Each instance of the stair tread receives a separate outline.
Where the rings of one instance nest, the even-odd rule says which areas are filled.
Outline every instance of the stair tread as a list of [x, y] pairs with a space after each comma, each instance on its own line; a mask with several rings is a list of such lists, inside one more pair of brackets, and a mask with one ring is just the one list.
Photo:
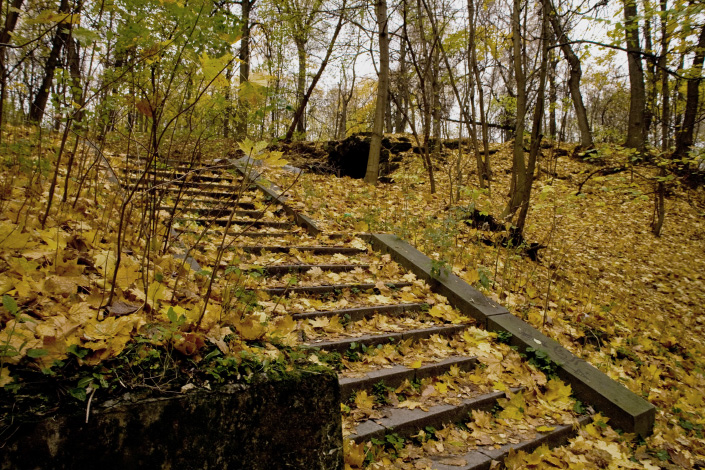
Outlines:
[[332, 246], [321, 245], [303, 246], [285, 246], [281, 245], [277, 246], [254, 245], [250, 246], [241, 246], [240, 248], [249, 253], [256, 253], [262, 251], [266, 251], [272, 253], [279, 253], [288, 252], [293, 250], [304, 251], [311, 251], [320, 254], [338, 254], [356, 254], [368, 252], [366, 251], [368, 250], [351, 247], [330, 245]]
[[398, 342], [408, 339], [414, 340], [428, 337], [435, 334], [446, 335], [450, 335], [458, 333], [464, 330], [468, 325], [444, 325], [434, 326], [427, 328], [413, 329], [397, 332], [377, 334], [370, 334], [353, 337], [346, 337], [334, 340], [326, 340], [325, 338], [305, 343], [306, 346], [319, 348], [324, 350], [341, 352], [349, 349], [355, 343], [359, 345], [364, 345], [368, 347], [387, 343], [391, 341]]
[[[535, 438], [514, 443], [508, 443], [496, 448], [492, 446], [481, 446], [468, 452], [464, 453], [431, 457], [435, 470], [482, 470], [489, 469], [492, 461], [502, 460], [508, 456], [510, 450], [530, 452], [545, 444], [550, 447], [554, 447], [565, 444], [576, 432], [575, 427], [572, 423], [556, 425], [554, 430], [546, 432], [538, 432]], [[577, 419], [578, 424], [582, 426], [589, 423], [592, 418], [586, 415]], [[454, 465], [442, 463], [450, 457], [454, 458]], [[461, 465], [461, 460], [466, 462]]]
[[395, 387], [399, 385], [406, 379], [412, 380], [424, 378], [436, 375], [441, 375], [447, 372], [451, 367], [455, 366], [464, 371], [474, 368], [477, 363], [477, 358], [473, 357], [457, 356], [451, 356], [441, 361], [423, 365], [418, 368], [412, 368], [398, 364], [389, 368], [375, 369], [368, 372], [362, 377], [351, 377], [339, 376], [339, 380], [341, 391], [341, 400], [345, 401], [354, 391], [371, 388], [376, 383], [383, 382], [388, 386]]
[[338, 315], [342, 316], [349, 315], [352, 321], [357, 321], [357, 317], [364, 318], [365, 316], [372, 315], [376, 313], [383, 313], [387, 315], [394, 314], [402, 314], [406, 312], [417, 311], [428, 304], [423, 303], [400, 303], [402, 304], [384, 305], [379, 305], [365, 306], [326, 311], [322, 310], [307, 312], [296, 313], [291, 316], [295, 319], [304, 319], [315, 318], [323, 316], [331, 316]]
[[[280, 295], [285, 293], [304, 292], [316, 293], [327, 292], [331, 292], [337, 290], [350, 289], [355, 288], [362, 290], [374, 289], [377, 284], [367, 283], [363, 283], [359, 284], [336, 284], [326, 285], [294, 287], [281, 287], [258, 289], [271, 295]], [[391, 282], [389, 283], [385, 283], [386, 286], [393, 289], [411, 286], [413, 284], [409, 282]]]
[[355, 428], [347, 437], [359, 442], [367, 441], [372, 438], [378, 438], [386, 434], [393, 433], [406, 437], [428, 426], [438, 428], [445, 424], [448, 424], [462, 420], [471, 410], [479, 410], [488, 411], [494, 407], [498, 399], [507, 397], [505, 392], [498, 391], [484, 394], [471, 398], [463, 399], [459, 405], [442, 404], [434, 405], [425, 410], [418, 408], [413, 409], [392, 407], [393, 406], [382, 407], [379, 411], [387, 416], [382, 418], [369, 420], [374, 422], [378, 427], [363, 423]]

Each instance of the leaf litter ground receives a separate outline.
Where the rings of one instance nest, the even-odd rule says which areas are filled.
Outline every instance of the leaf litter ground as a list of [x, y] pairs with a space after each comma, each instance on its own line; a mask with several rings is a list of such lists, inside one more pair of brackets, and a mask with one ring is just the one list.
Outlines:
[[[456, 354], [475, 355], [488, 376], [452, 370], [448, 375], [368, 395], [360, 393], [344, 409], [346, 430], [388, 405], [422, 409], [487, 391], [522, 385], [527, 388], [510, 396], [494, 415], [477, 414], [467, 425], [422, 432], [413, 441], [393, 440], [372, 446], [347, 445], [347, 465], [354, 468], [365, 462], [376, 468], [429, 468], [428, 456], [445, 456], [447, 464], [459, 463], [455, 455], [473, 446], [507, 443], [573, 418], [575, 404], [560, 383], [551, 381], [491, 336], [474, 329], [450, 339], [433, 337], [416, 347], [406, 344], [369, 349], [356, 357], [335, 358], [291, 352], [303, 335], [359, 335], [379, 328], [393, 330], [406, 327], [382, 317], [351, 323], [337, 317], [294, 323], [290, 313], [345, 308], [370, 303], [370, 296], [353, 293], [316, 299], [293, 296], [277, 300], [261, 293], [256, 301], [227, 298], [231, 287], [278, 286], [247, 272], [246, 268], [295, 262], [336, 264], [339, 260], [301, 253], [289, 258], [266, 252], [253, 256], [233, 250], [223, 267], [243, 265], [221, 277], [200, 329], [189, 329], [204, 307], [198, 303], [205, 286], [205, 272], [194, 272], [170, 253], [140, 257], [147, 244], [138, 237], [128, 237], [117, 281], [118, 299], [107, 312], [101, 310], [114, 266], [116, 201], [110, 197], [115, 188], [101, 182], [93, 198], [78, 198], [74, 207], [60, 204], [43, 229], [36, 218], [47, 187], [17, 171], [17, 177], [5, 185], [0, 236], [4, 268], [0, 280], [6, 299], [0, 340], [4, 346], [0, 379], [5, 393], [34, 394], [29, 383], [38, 377], [56, 381], [54, 393], [84, 408], [87, 395], [118, 389], [147, 390], [162, 393], [207, 386], [223, 379], [241, 380], [274, 363], [281, 371], [327, 363], [354, 375], [378, 366], [403, 363], [412, 368]], [[489, 247], [482, 241], [491, 236], [462, 222], [455, 207], [477, 208], [497, 215], [501, 211], [507, 147], [495, 156], [497, 181], [492, 196], [472, 188], [472, 181], [451, 204], [448, 177], [439, 178], [439, 193], [429, 196], [421, 163], [410, 159], [394, 176], [398, 183], [372, 188], [354, 180], [302, 175], [291, 193], [296, 208], [314, 216], [326, 230], [341, 232], [391, 231], [401, 235], [531, 323], [659, 407], [655, 434], [643, 443], [615, 433], [598, 414], [592, 425], [585, 426], [569, 447], [509, 456], [508, 467], [650, 468], [699, 465], [703, 458], [703, 421], [702, 323], [697, 310], [703, 303], [702, 206], [693, 205], [703, 194], [676, 187], [669, 199], [666, 231], [661, 239], [654, 239], [647, 228], [650, 216], [649, 187], [623, 173], [593, 179], [583, 187], [583, 196], [574, 196], [577, 184], [592, 170], [587, 163], [561, 158], [554, 169], [564, 179], [538, 180], [526, 238], [547, 244], [540, 263], [529, 262], [512, 249]], [[420, 286], [376, 294], [375, 305], [388, 301], [425, 302], [430, 310], [406, 321], [414, 328], [424, 322], [456, 323], [463, 318], [450, 308], [434, 316], [432, 308], [446, 303]], [[203, 269], [213, 269], [214, 248], [219, 239], [209, 233], [196, 244], [201, 227], [188, 224], [180, 237]], [[333, 239], [309, 237], [298, 230], [275, 240], [306, 245], [333, 245]], [[387, 271], [368, 274], [374, 282], [396, 280], [398, 267], [385, 261]], [[304, 283], [335, 274], [313, 270], [297, 276]], [[267, 175], [285, 187], [290, 175], [271, 171]], [[252, 194], [247, 201], [266, 213], [271, 208]], [[618, 151], [606, 150], [614, 160], [622, 158]], [[349, 237], [348, 242], [365, 248], [361, 240]], [[362, 254], [357, 262], [369, 264], [368, 254]], [[48, 403], [57, 397], [39, 394]], [[35, 409], [48, 413], [45, 402]]]
[[[525, 233], [526, 240], [546, 245], [536, 263], [521, 255], [521, 250], [487, 245], [495, 234], [470, 226], [463, 217], [472, 208], [498, 216], [504, 208], [512, 148], [504, 144], [493, 157], [494, 178], [491, 195], [478, 189], [475, 174], [463, 173], [461, 191], [451, 178], [456, 167], [455, 154], [436, 162], [437, 194], [429, 194], [428, 178], [419, 157], [409, 156], [393, 175], [394, 183], [371, 187], [358, 180], [342, 178], [331, 184], [331, 176], [304, 174], [293, 192], [292, 205], [310, 215], [329, 231], [390, 232], [398, 234], [484, 292], [576, 354], [658, 407], [654, 434], [644, 441], [615, 433], [609, 426], [586, 425], [569, 446], [551, 451], [543, 447], [530, 455], [520, 452], [506, 460], [509, 468], [699, 468], [705, 466], [705, 381], [703, 365], [705, 315], [705, 192], [678, 183], [670, 186], [666, 201], [666, 223], [661, 238], [654, 237], [649, 226], [653, 217], [654, 170], [647, 165], [630, 166], [630, 153], [612, 145], [599, 148], [603, 166], [627, 169], [610, 175], [587, 178], [599, 166], [567, 156], [556, 157], [546, 150], [538, 164], [545, 170], [534, 184], [532, 204]], [[417, 448], [396, 449], [380, 457], [383, 467], [406, 468], [403, 457]], [[282, 173], [269, 176], [282, 185], [292, 176]], [[579, 195], [576, 190], [586, 180]]]

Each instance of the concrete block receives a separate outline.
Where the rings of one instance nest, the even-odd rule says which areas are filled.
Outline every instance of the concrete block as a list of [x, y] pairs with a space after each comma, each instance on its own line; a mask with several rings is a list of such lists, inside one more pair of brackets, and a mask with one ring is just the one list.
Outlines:
[[384, 234], [371, 234], [368, 238], [374, 249], [391, 255], [393, 259], [428, 283], [434, 291], [445, 296], [454, 307], [476, 319], [481, 325], [491, 331], [506, 331], [513, 334], [512, 343], [523, 351], [530, 347], [546, 352], [553, 362], [558, 363], [558, 376], [571, 385], [576, 396], [585, 403], [602, 412], [611, 419], [610, 424], [625, 431], [645, 436], [651, 432], [655, 419], [655, 407], [583, 360], [578, 358], [564, 348], [512, 314], [505, 308], [493, 302], [452, 273], [439, 274], [432, 272], [433, 264], [428, 257], [394, 235]]
[[446, 297], [452, 305], [463, 313], [477, 320], [482, 326], [486, 326], [487, 317], [508, 313], [507, 309], [492, 301], [454, 274], [446, 272], [436, 273], [431, 259], [410, 245], [394, 235], [384, 234], [371, 234], [368, 239], [374, 249], [391, 255], [392, 259], [429, 284], [434, 291]]
[[613, 427], [644, 436], [649, 435], [654, 424], [656, 410], [654, 406], [619, 383], [613, 380], [587, 362], [577, 357], [557, 343], [520, 319], [510, 314], [491, 317], [488, 321], [488, 329], [492, 331], [505, 331], [512, 334], [511, 343], [523, 352], [530, 347], [545, 352], [552, 361], [557, 364], [557, 375], [571, 386], [576, 397], [585, 403], [590, 405], [610, 418], [610, 423]]
[[54, 416], [34, 423], [13, 424], [4, 435], [0, 468], [9, 470], [36, 469], [200, 469], [269, 470], [278, 468], [334, 470], [343, 469], [342, 434], [338, 381], [336, 375], [304, 373], [273, 380], [267, 379], [255, 384], [223, 386], [213, 391], [200, 391], [106, 407], [93, 403], [94, 411], [86, 424], [84, 412]]

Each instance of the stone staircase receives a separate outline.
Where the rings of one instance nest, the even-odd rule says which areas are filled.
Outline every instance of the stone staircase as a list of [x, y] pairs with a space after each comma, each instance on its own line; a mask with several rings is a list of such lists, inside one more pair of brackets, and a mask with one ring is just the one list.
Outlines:
[[[290, 209], [279, 190], [242, 176], [249, 170], [235, 163], [193, 168], [174, 162], [147, 175], [140, 184], [140, 190], [159, 192], [158, 210], [165, 216], [176, 243], [190, 247], [197, 238], [204, 248], [191, 251], [192, 265], [204, 265], [215, 254], [204, 240], [225, 240], [230, 247], [219, 268], [234, 266], [250, 276], [243, 287], [253, 300], [253, 309], [263, 309], [273, 316], [287, 313], [295, 321], [298, 344], [309, 350], [312, 358], [336, 367], [339, 375], [344, 438], [359, 444], [368, 442], [436, 469], [489, 469], [494, 461], [502, 461], [512, 449], [529, 451], [542, 445], [561, 446], [592, 418], [571, 399], [552, 400], [547, 389], [555, 385], [510, 347], [469, 312], [459, 310], [430, 283], [396, 262], [391, 254], [375, 251], [368, 234], [321, 233], [312, 221]], [[126, 186], [138, 182], [138, 170], [126, 170]]]

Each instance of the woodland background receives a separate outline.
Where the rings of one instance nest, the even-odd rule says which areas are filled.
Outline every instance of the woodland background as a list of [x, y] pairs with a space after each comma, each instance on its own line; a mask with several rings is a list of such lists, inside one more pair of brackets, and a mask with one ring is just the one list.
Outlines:
[[[330, 231], [394, 231], [577, 354], [659, 407], [655, 435], [643, 442], [594, 426], [584, 438], [614, 458], [614, 468], [705, 467], [703, 354], [704, 230], [702, 72], [705, 59], [705, 4], [697, 1], [646, 0], [617, 2], [385, 0], [374, 2], [306, 0], [74, 1], [1, 0], [0, 5], [0, 184], [3, 316], [0, 382], [5, 394], [23, 393], [20, 366], [51, 373], [65, 373], [67, 358], [79, 357], [92, 365], [118, 357], [145, 321], [129, 314], [93, 335], [104, 342], [86, 357], [87, 343], [72, 332], [97, 328], [96, 310], [117, 306], [131, 289], [149, 316], [173, 323], [182, 312], [195, 329], [178, 337], [184, 355], [196, 347], [209, 302], [160, 311], [157, 305], [168, 298], [160, 273], [168, 263], [169, 235], [159, 228], [160, 214], [134, 187], [117, 193], [105, 168], [136, 163], [147, 170], [173, 157], [196, 164], [244, 154], [261, 156], [271, 167], [282, 166], [281, 154], [266, 152], [267, 143], [340, 140], [364, 131], [372, 137], [364, 181], [310, 173], [298, 177], [272, 168], [265, 176], [291, 191], [293, 203]], [[376, 184], [384, 134], [407, 137], [417, 150], [403, 157], [389, 184]], [[81, 400], [103, 385], [103, 376], [83, 375], [67, 393]], [[472, 214], [491, 215], [504, 228], [500, 239], [465, 221]], [[48, 327], [29, 329], [25, 315], [54, 322]], [[581, 449], [555, 453], [567, 466]], [[523, 256], [533, 244], [540, 244], [538, 262]], [[89, 283], [83, 276], [86, 263], [99, 267]], [[441, 143], [449, 138], [461, 143], [452, 150]], [[289, 328], [272, 322], [271, 333]], [[197, 279], [189, 284], [196, 291], [205, 284]], [[66, 312], [60, 321], [45, 312]], [[86, 294], [75, 304], [75, 289]]]

